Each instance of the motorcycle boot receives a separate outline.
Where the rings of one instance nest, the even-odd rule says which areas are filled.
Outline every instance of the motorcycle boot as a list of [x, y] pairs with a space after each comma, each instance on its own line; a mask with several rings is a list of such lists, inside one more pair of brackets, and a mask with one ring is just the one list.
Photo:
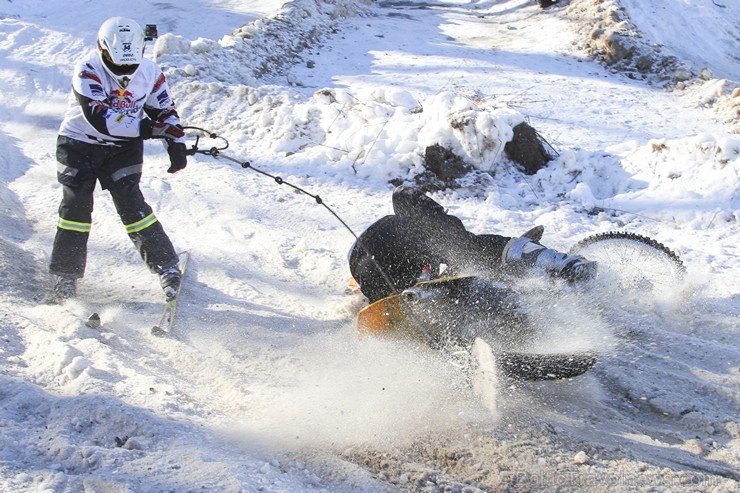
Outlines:
[[597, 264], [580, 256], [570, 256], [564, 253], [548, 248], [526, 237], [512, 238], [503, 249], [502, 261], [506, 269], [512, 273], [520, 275], [532, 268], [539, 269], [572, 282], [585, 282], [595, 278], [597, 271]]

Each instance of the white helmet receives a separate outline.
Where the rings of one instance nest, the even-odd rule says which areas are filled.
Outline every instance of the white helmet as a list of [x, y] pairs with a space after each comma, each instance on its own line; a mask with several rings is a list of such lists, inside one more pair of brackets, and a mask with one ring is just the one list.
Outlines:
[[132, 76], [138, 68], [142, 60], [145, 46], [144, 32], [138, 23], [131, 19], [122, 17], [112, 17], [104, 22], [99, 29], [97, 38], [99, 54], [104, 65], [114, 78], [119, 79], [123, 76]]

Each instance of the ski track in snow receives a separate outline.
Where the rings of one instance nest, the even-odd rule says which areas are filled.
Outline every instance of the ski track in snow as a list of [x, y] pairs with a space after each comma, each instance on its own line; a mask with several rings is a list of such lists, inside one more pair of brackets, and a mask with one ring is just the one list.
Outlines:
[[[369, 222], [391, 211], [389, 179], [411, 177], [420, 171], [426, 145], [444, 142], [481, 171], [461, 189], [433, 194], [475, 232], [521, 233], [536, 223], [546, 225], [545, 244], [565, 250], [585, 235], [618, 228], [653, 237], [680, 253], [689, 270], [689, 280], [655, 300], [608, 292], [608, 308], [572, 297], [533, 303], [540, 319], [552, 318], [562, 345], [588, 341], [602, 348], [598, 364], [584, 376], [569, 381], [500, 384], [492, 402], [482, 402], [464, 375], [437, 352], [405, 341], [357, 340], [352, 318], [363, 305], [358, 297], [344, 295], [348, 274], [346, 255], [354, 237], [326, 211], [309, 198], [226, 160], [199, 156], [176, 176], [166, 174], [167, 157], [159, 142], [147, 143], [142, 190], [178, 248], [193, 253], [178, 308], [177, 338], [154, 338], [148, 332], [163, 307], [156, 276], [149, 275], [117, 220], [110, 198], [97, 193], [87, 272], [77, 298], [61, 306], [41, 304], [60, 193], [54, 156], [56, 130], [66, 104], [72, 60], [91, 48], [99, 23], [113, 13], [108, 5], [33, 0], [0, 4], [0, 491], [739, 491], [740, 471], [740, 140], [730, 91], [737, 86], [738, 7], [734, 3], [687, 0], [668, 10], [623, 0], [622, 7], [647, 43], [679, 57], [698, 72], [702, 62], [724, 79], [690, 82], [684, 93], [633, 80], [590, 60], [577, 48], [593, 19], [586, 1], [540, 11], [531, 1], [372, 2], [361, 0], [279, 2], [189, 1], [177, 7], [133, 0], [126, 7], [159, 25], [161, 38], [148, 52], [164, 67], [185, 122], [215, 131], [230, 139], [227, 153], [318, 194], [358, 234]], [[512, 126], [526, 118], [560, 152], [559, 158], [531, 178], [522, 174], [500, 152]], [[673, 32], [689, 24], [705, 57]], [[85, 327], [84, 320], [93, 310], [104, 320], [100, 331]]]

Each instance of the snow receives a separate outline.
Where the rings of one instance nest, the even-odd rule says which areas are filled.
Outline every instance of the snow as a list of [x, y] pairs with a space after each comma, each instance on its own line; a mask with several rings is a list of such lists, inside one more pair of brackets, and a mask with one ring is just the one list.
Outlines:
[[[625, 0], [623, 4], [628, 16], [639, 20], [639, 30], [651, 43], [684, 60], [697, 68], [709, 70], [714, 78], [736, 80], [740, 80], [740, 66], [736, 48], [739, 30], [736, 20], [740, 7], [737, 3], [712, 0], [681, 2], [677, 5], [666, 4], [662, 5], [650, 5], [634, 0]], [[682, 3], [690, 6], [691, 22], [685, 22]], [[732, 41], [725, 43], [716, 40], [725, 38]]]
[[[74, 0], [0, 2], [0, 206], [0, 334], [0, 490], [57, 492], [268, 491], [734, 491], [740, 490], [740, 246], [739, 44], [740, 2], [685, 0], [661, 7], [631, 0], [578, 1], [540, 11], [534, 3], [511, 0], [386, 1], [354, 0], [271, 2], [216, 0], [169, 3], [130, 0], [122, 13], [101, 2]], [[86, 276], [79, 285], [79, 297], [60, 306], [42, 304], [61, 189], [56, 182], [55, 135], [66, 104], [73, 61], [91, 50], [101, 21], [120, 13], [159, 26], [160, 37], [146, 52], [164, 68], [185, 123], [225, 136], [230, 146], [224, 153], [319, 196], [356, 234], [390, 209], [391, 180], [411, 180], [423, 170], [424, 148], [439, 142], [478, 169], [461, 187], [431, 193], [474, 232], [517, 234], [543, 223], [546, 244], [564, 250], [589, 234], [618, 229], [653, 237], [682, 255], [690, 279], [660, 299], [635, 299], [628, 293], [612, 293], [613, 310], [594, 310], [583, 300], [567, 298], [545, 305], [540, 316], [569, 316], [579, 337], [600, 340], [604, 350], [595, 368], [572, 381], [511, 384], [490, 400], [471, 389], [464, 376], [440, 354], [406, 342], [356, 338], [352, 321], [363, 300], [343, 294], [349, 277], [346, 254], [355, 237], [315, 200], [228, 160], [199, 155], [178, 175], [167, 175], [167, 156], [158, 143], [148, 143], [142, 189], [178, 249], [192, 252], [179, 307], [178, 338], [154, 338], [148, 333], [161, 311], [162, 292], [129, 243], [108, 196], [98, 192]], [[522, 174], [501, 150], [515, 125], [526, 120], [560, 153], [558, 158], [532, 177]], [[604, 41], [612, 31], [625, 34], [654, 67], [642, 73], [630, 62], [604, 63]], [[88, 329], [83, 322], [94, 310], [101, 315], [103, 329]]]

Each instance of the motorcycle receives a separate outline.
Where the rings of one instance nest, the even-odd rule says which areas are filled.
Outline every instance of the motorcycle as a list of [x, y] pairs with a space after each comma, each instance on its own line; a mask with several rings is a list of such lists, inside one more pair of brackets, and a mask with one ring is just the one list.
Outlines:
[[[598, 262], [597, 276], [584, 284], [570, 284], [560, 279], [535, 280], [503, 275], [465, 275], [421, 281], [397, 294], [383, 298], [363, 308], [357, 315], [356, 328], [361, 336], [390, 337], [420, 341], [436, 349], [449, 350], [462, 348], [478, 362], [478, 366], [512, 379], [525, 380], [551, 380], [572, 378], [583, 374], [597, 363], [599, 350], [593, 347], [576, 348], [577, 344], [559, 350], [562, 341], [554, 341], [552, 326], [558, 300], [565, 300], [559, 311], [569, 312], [573, 302], [584, 298], [604, 299], [603, 290], [618, 290], [613, 292], [631, 292], [642, 297], [655, 295], [673, 288], [687, 273], [679, 256], [663, 244], [651, 238], [627, 232], [614, 231], [588, 236], [573, 246], [568, 252]], [[535, 323], [531, 308], [534, 300], [551, 300]], [[595, 292], [600, 292], [600, 296], [590, 296]]]

